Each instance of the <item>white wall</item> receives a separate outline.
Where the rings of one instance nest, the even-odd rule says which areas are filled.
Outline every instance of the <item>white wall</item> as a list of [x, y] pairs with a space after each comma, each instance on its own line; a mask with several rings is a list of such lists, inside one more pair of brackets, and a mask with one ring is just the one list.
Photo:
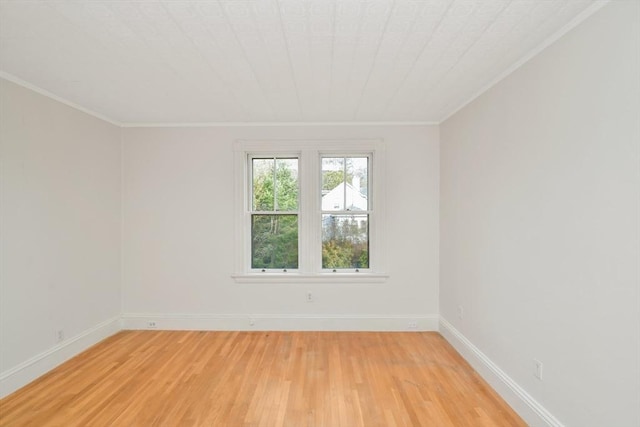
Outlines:
[[[112, 125], [0, 78], [1, 206], [0, 354], [0, 397], [16, 389], [117, 328], [117, 317], [121, 310], [120, 277], [120, 129]], [[58, 344], [57, 330], [64, 330], [65, 340]]]
[[[305, 127], [154, 128], [123, 128], [124, 190], [124, 288], [123, 308], [126, 327], [145, 327], [148, 320], [158, 321], [158, 328], [249, 328], [248, 317], [256, 319], [255, 329], [407, 329], [408, 318], [417, 318], [420, 329], [437, 329], [438, 297], [438, 234], [439, 148], [437, 127], [356, 127], [352, 126]], [[234, 223], [233, 142], [238, 139], [282, 139], [298, 139], [383, 138], [386, 142], [388, 272], [390, 276], [386, 283], [318, 284], [258, 284], [236, 283], [231, 276], [234, 272]], [[313, 291], [315, 302], [305, 302], [307, 290]]]
[[[457, 331], [558, 420], [568, 426], [640, 426], [640, 302], [639, 298], [640, 146], [640, 10], [638, 1], [612, 2], [496, 86], [441, 125], [441, 274], [440, 307], [448, 336]], [[533, 377], [533, 358], [544, 362], [542, 382]], [[457, 306], [464, 306], [463, 320], [458, 318]], [[467, 354], [473, 354], [460, 342], [453, 339]], [[537, 417], [528, 418], [534, 425], [542, 424]]]

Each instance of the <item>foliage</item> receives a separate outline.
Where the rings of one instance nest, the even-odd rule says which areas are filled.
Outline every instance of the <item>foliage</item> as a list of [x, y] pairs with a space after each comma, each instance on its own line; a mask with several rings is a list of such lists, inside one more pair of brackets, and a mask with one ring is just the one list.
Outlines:
[[298, 268], [298, 224], [297, 215], [253, 215], [252, 220], [252, 268], [277, 269]]
[[[254, 159], [253, 164], [253, 207], [255, 211], [293, 211], [297, 210], [298, 204], [298, 189], [297, 172], [293, 167], [293, 163], [297, 164], [297, 160], [293, 159]], [[274, 194], [274, 167], [276, 181]]]
[[[322, 174], [323, 175], [322, 190], [326, 192], [330, 191], [342, 183], [345, 182], [344, 173], [342, 170], [324, 170]], [[351, 182], [353, 179], [353, 174], [348, 173], [346, 182]]]
[[335, 269], [344, 268], [368, 268], [369, 264], [368, 255], [368, 236], [367, 215], [325, 215], [323, 219], [323, 231], [322, 264], [323, 268]]
[[351, 262], [353, 255], [353, 248], [349, 246], [341, 245], [335, 240], [330, 240], [326, 242], [323, 242], [322, 253], [322, 259], [323, 267], [328, 268], [344, 268], [351, 267]]

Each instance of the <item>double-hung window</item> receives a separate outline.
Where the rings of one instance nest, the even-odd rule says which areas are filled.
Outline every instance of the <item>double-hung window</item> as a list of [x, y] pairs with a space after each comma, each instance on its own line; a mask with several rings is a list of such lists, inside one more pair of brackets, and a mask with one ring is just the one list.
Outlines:
[[272, 157], [256, 156], [249, 157], [251, 178], [250, 183], [251, 207], [250, 211], [251, 243], [251, 269], [259, 269], [260, 271], [298, 269], [299, 247], [299, 208], [298, 157], [292, 156], [276, 156]]
[[372, 213], [370, 207], [369, 174], [371, 153], [346, 156], [342, 155], [322, 155], [321, 160], [321, 171], [322, 175], [321, 190], [322, 257], [322, 268], [334, 271], [341, 269], [354, 269], [358, 271], [369, 268], [369, 218]]
[[236, 271], [234, 275], [237, 281], [286, 280], [332, 281], [334, 277], [343, 280], [378, 280], [385, 278], [384, 233], [384, 187], [383, 168], [384, 153], [382, 141], [238, 141], [235, 146], [236, 186]]

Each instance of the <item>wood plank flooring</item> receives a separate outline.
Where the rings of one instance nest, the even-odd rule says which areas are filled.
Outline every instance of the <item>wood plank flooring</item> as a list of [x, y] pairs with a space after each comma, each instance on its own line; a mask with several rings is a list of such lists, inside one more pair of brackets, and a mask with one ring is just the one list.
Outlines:
[[330, 426], [354, 427], [359, 426], [526, 426], [513, 411], [470, 367], [438, 333], [303, 332], [123, 331], [98, 344], [20, 390], [0, 401], [0, 426]]

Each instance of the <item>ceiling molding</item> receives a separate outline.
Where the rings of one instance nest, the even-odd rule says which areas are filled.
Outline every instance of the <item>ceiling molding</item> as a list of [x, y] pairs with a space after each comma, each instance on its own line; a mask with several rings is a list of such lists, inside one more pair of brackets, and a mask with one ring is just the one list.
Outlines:
[[318, 126], [318, 127], [339, 126], [438, 126], [439, 122], [419, 121], [391, 121], [369, 122], [218, 122], [196, 123], [135, 123], [119, 122], [101, 114], [88, 109], [10, 74], [0, 70], [0, 77], [6, 80], [61, 103], [84, 113], [119, 127], [124, 128], [173, 128], [220, 127], [275, 127]]
[[0, 78], [4, 79], [15, 84], [30, 90], [41, 95], [54, 100], [79, 111], [99, 119], [116, 126], [123, 127], [122, 123], [104, 115], [88, 109], [82, 106], [50, 92], [4, 71], [0, 70]]
[[500, 82], [516, 71], [525, 64], [543, 51], [603, 7], [612, 0], [598, 0], [582, 12], [563, 27], [548, 38], [511, 66], [501, 74], [479, 90], [471, 97], [466, 101], [446, 114], [439, 120], [438, 124], [443, 123]]
[[385, 121], [375, 122], [371, 121], [359, 122], [355, 121], [353, 122], [219, 122], [197, 123], [123, 123], [122, 128], [150, 128], [173, 127], [267, 127], [289, 127], [312, 126], [325, 127], [329, 126], [333, 127], [364, 126], [438, 126], [439, 122], [417, 121]]

